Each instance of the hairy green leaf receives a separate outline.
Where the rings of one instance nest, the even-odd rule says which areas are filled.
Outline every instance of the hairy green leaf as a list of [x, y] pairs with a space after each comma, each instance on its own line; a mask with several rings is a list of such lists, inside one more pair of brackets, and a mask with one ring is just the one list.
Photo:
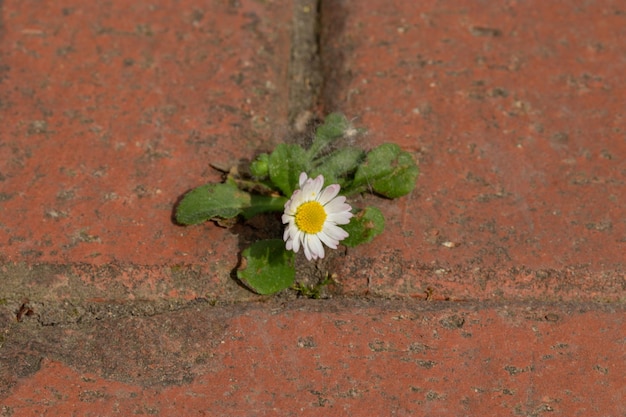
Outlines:
[[390, 198], [395, 198], [400, 197], [409, 193], [414, 189], [417, 178], [419, 174], [419, 170], [414, 160], [410, 154], [400, 149], [398, 145], [390, 143], [386, 143], [377, 147], [369, 152], [366, 157], [365, 162], [360, 165], [356, 171], [353, 182], [347, 192], [361, 192], [365, 191], [369, 188], [380, 195]]
[[363, 160], [365, 155], [364, 151], [358, 148], [352, 147], [345, 147], [337, 150], [329, 155], [319, 159], [319, 165], [313, 169], [311, 177], [315, 177], [320, 174], [324, 175], [326, 184], [333, 183], [337, 183], [343, 186], [347, 179], [347, 175], [355, 170]]
[[196, 188], [187, 193], [180, 202], [176, 209], [176, 220], [179, 224], [188, 225], [201, 223], [214, 218], [219, 218], [226, 219], [235, 217], [242, 212], [242, 208], [250, 206], [251, 197], [249, 193], [239, 190], [233, 182], [227, 182], [219, 184], [207, 184]]
[[385, 222], [384, 216], [378, 208], [372, 207], [367, 207], [360, 211], [353, 217], [348, 225], [342, 226], [349, 234], [349, 236], [341, 242], [348, 247], [353, 247], [361, 244], [368, 243], [376, 236], [380, 234], [384, 230]]
[[316, 157], [320, 151], [333, 141], [344, 136], [352, 127], [349, 121], [341, 113], [330, 113], [324, 120], [323, 124], [317, 127], [314, 140], [311, 146], [307, 152], [309, 159], [312, 159]]
[[242, 252], [242, 266], [237, 272], [238, 279], [255, 292], [263, 295], [272, 294], [290, 287], [293, 283], [295, 279], [295, 256], [294, 252], [286, 250], [284, 241], [279, 239], [272, 239], [258, 241]]
[[284, 195], [289, 197], [298, 186], [298, 179], [301, 172], [306, 172], [308, 167], [308, 159], [303, 148], [297, 145], [284, 143], [278, 145], [269, 157], [268, 166], [270, 180]]

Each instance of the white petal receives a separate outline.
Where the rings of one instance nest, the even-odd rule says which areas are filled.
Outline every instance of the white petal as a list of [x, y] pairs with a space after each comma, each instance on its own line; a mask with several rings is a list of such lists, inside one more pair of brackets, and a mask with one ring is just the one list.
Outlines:
[[[316, 199], [320, 192], [322, 188], [324, 183], [324, 179], [322, 175], [320, 175], [313, 180], [309, 180], [303, 189], [305, 193], [307, 197], [307, 199], [311, 197], [314, 199]], [[304, 189], [306, 187], [306, 192]]]
[[308, 255], [306, 259], [312, 260], [310, 259], [324, 258], [324, 249], [322, 243], [316, 235], [309, 234], [305, 236], [303, 244], [305, 251], [305, 257], [308, 251], [310, 258]]
[[303, 194], [302, 190], [295, 190], [291, 197], [289, 210], [290, 210], [289, 214], [295, 215], [295, 213], [298, 207], [305, 201], [305, 197], [307, 197]]
[[291, 205], [287, 206], [286, 206], [284, 210], [284, 215], [288, 215], [293, 216], [295, 215], [295, 210], [293, 206]]
[[292, 240], [296, 240], [301, 241], [303, 233], [299, 230], [297, 226], [294, 225], [291, 229], [290, 227], [290, 237]]
[[323, 205], [325, 205], [331, 201], [332, 199], [336, 197], [340, 190], [340, 186], [337, 184], [331, 184], [322, 191], [318, 198], [318, 202]]
[[316, 258], [324, 258], [325, 252], [324, 253], [324, 248], [321, 241], [317, 235], [309, 235], [309, 244], [311, 252], [315, 255]]
[[304, 253], [306, 258], [310, 261], [310, 260], [315, 259], [312, 254], [309, 247], [308, 243], [305, 237], [305, 239], [303, 242]]
[[292, 250], [296, 253], [299, 251], [301, 242], [300, 235], [299, 237], [297, 231], [295, 239], [292, 234], [290, 241], [292, 245]]
[[308, 175], [304, 172], [301, 172], [299, 178], [299, 184], [300, 188], [302, 188], [304, 184], [307, 180], [308, 179]]
[[327, 212], [333, 212], [344, 211], [346, 207], [350, 207], [349, 205], [345, 203], [345, 198], [344, 196], [340, 196], [335, 198], [329, 202], [325, 205], [325, 208]]
[[342, 212], [338, 213], [332, 213], [327, 215], [326, 221], [335, 224], [343, 225], [348, 224], [353, 216], [354, 215], [350, 212]]
[[335, 225], [331, 224], [327, 224], [326, 226], [325, 224], [323, 231], [331, 238], [335, 240], [340, 241], [344, 239], [349, 236], [348, 232], [347, 232], [343, 229]]
[[317, 235], [320, 240], [329, 247], [333, 249], [337, 249], [337, 246], [339, 242], [331, 237], [324, 231], [321, 232], [317, 234]]

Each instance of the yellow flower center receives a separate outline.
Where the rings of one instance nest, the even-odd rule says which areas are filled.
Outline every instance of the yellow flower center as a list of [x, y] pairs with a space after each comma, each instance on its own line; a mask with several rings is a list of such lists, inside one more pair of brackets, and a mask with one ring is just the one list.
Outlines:
[[325, 209], [318, 201], [310, 201], [300, 205], [296, 211], [295, 218], [295, 222], [298, 228], [305, 233], [314, 234], [319, 233], [322, 229], [327, 216]]

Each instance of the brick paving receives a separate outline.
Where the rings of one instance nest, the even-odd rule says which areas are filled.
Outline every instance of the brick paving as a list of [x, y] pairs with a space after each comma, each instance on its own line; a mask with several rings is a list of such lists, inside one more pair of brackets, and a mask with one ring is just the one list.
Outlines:
[[[623, 111], [626, 94], [626, 9], [614, 1], [575, 2], [374, 1], [310, 2], [256, 1], [48, 2], [2, 1], [0, 108], [4, 127], [0, 143], [0, 416], [65, 415], [424, 415], [626, 415], [625, 247], [626, 128]], [[289, 138], [289, 121], [306, 108], [321, 114], [339, 110], [369, 131], [358, 143], [368, 148], [387, 141], [396, 142], [416, 157], [422, 172], [414, 193], [391, 202], [364, 195], [351, 203], [378, 205], [387, 217], [387, 229], [376, 241], [333, 257], [326, 266], [337, 275], [326, 300], [257, 297], [231, 279], [246, 233], [207, 224], [183, 229], [172, 222], [172, 207], [186, 190], [221, 177], [209, 164], [229, 166]], [[303, 36], [319, 11], [319, 45], [300, 45], [316, 36]], [[307, 75], [305, 61], [320, 52]]]
[[377, 245], [357, 248], [353, 256], [376, 271], [375, 275], [358, 263], [344, 263], [351, 289], [359, 293], [369, 280], [369, 291], [391, 296], [421, 292], [429, 285], [445, 298], [542, 297], [623, 300], [625, 237], [624, 192], [626, 144], [623, 105], [626, 94], [626, 79], [623, 66], [625, 28], [623, 11], [610, 2], [590, 2], [572, 8], [569, 2], [493, 2], [485, 4], [472, 1], [422, 2], [419, 7], [407, 2], [367, 2], [371, 7], [361, 8], [348, 1], [340, 8], [329, 4], [325, 62], [332, 62], [333, 80], [324, 93], [328, 109], [340, 109], [371, 130], [365, 141], [369, 146], [391, 140], [417, 155], [423, 172], [415, 192], [395, 205], [380, 204], [392, 221]]
[[[542, 415], [622, 415], [624, 390], [624, 310], [598, 309], [583, 311], [568, 305], [480, 307], [431, 303], [308, 301], [272, 308], [261, 306], [189, 311], [148, 318], [142, 317], [111, 320], [80, 334], [48, 335], [48, 343], [83, 350], [72, 355], [56, 353], [41, 362], [37, 373], [19, 382], [4, 407], [18, 415], [126, 415], [143, 414], [166, 415], [304, 416], [419, 415]], [[133, 335], [143, 335], [143, 340], [133, 340]], [[91, 356], [91, 362], [80, 357]]]

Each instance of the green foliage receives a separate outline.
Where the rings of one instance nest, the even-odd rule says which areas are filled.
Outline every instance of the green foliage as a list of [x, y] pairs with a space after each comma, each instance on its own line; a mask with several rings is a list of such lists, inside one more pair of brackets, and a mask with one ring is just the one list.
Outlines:
[[378, 208], [372, 207], [367, 207], [360, 211], [353, 217], [348, 225], [342, 226], [349, 234], [349, 236], [341, 242], [348, 247], [354, 247], [364, 243], [368, 243], [376, 236], [380, 234], [384, 230], [385, 222], [384, 216]]
[[307, 158], [310, 160], [314, 159], [319, 153], [322, 150], [333, 141], [344, 136], [352, 128], [348, 120], [342, 115], [338, 113], [332, 113], [326, 117], [323, 124], [317, 127], [314, 140], [307, 152]]
[[[238, 170], [231, 170], [224, 183], [203, 185], [188, 192], [177, 205], [175, 216], [178, 223], [186, 225], [196, 224], [211, 220], [233, 219], [239, 216], [247, 219], [264, 212], [282, 212], [287, 200], [299, 186], [298, 182], [300, 174], [304, 171], [311, 179], [323, 174], [326, 186], [339, 183], [343, 195], [371, 192], [389, 198], [396, 198], [408, 194], [414, 189], [419, 170], [412, 156], [395, 144], [387, 143], [379, 146], [368, 152], [353, 146], [341, 146], [341, 138], [351, 138], [360, 133], [342, 114], [334, 113], [327, 116], [324, 122], [317, 127], [311, 146], [307, 150], [296, 144], [280, 144], [270, 153], [261, 153], [250, 165], [248, 174], [240, 174]], [[295, 253], [286, 250], [284, 241], [277, 239], [258, 241], [242, 252], [242, 262], [237, 274], [240, 281], [258, 294], [271, 294], [290, 287], [303, 296], [315, 298], [321, 296], [321, 289], [330, 281], [326, 280], [317, 286], [309, 288], [295, 283]], [[385, 220], [380, 210], [372, 206], [358, 211], [348, 225], [342, 226], [350, 236], [341, 242], [350, 247], [370, 242], [384, 230]]]
[[322, 290], [329, 284], [333, 282], [332, 278], [328, 274], [322, 281], [313, 286], [309, 286], [299, 283], [295, 283], [291, 288], [296, 291], [299, 296], [307, 298], [316, 299], [320, 299], [322, 296]]
[[361, 192], [365, 191], [370, 187], [375, 192], [383, 196], [390, 198], [397, 198], [405, 195], [409, 193], [414, 189], [417, 178], [419, 174], [419, 170], [415, 162], [410, 154], [400, 149], [398, 145], [390, 143], [386, 143], [377, 147], [368, 153], [366, 157], [365, 162], [360, 165], [356, 171], [353, 182], [350, 187], [352, 192], [356, 191]]
[[251, 194], [250, 205], [242, 209], [242, 214], [244, 218], [249, 219], [261, 213], [274, 212], [279, 212], [284, 210], [284, 206], [287, 201], [287, 198], [282, 196]]
[[272, 239], [258, 241], [242, 252], [242, 266], [237, 272], [238, 279], [255, 292], [262, 295], [275, 293], [287, 288], [291, 287], [295, 279], [295, 266], [294, 261], [295, 257], [294, 253], [285, 249], [285, 243], [279, 239]]
[[330, 113], [325, 119], [323, 124], [319, 126], [316, 130], [316, 140], [322, 140], [327, 142], [337, 138], [343, 136], [347, 130], [351, 128], [349, 121], [345, 117], [345, 116], [339, 113]]
[[298, 186], [298, 179], [301, 172], [306, 172], [308, 167], [308, 161], [304, 149], [298, 145], [290, 144], [279, 144], [269, 157], [268, 166], [270, 181], [286, 196], [290, 196]]
[[266, 153], [262, 153], [251, 163], [250, 167], [250, 171], [252, 175], [256, 178], [261, 180], [266, 179], [269, 175], [269, 160], [270, 156]]
[[349, 174], [354, 172], [365, 157], [365, 152], [359, 148], [351, 147], [345, 147], [337, 150], [330, 154], [326, 157], [321, 159], [317, 166], [311, 170], [311, 176], [323, 175], [327, 184], [331, 184], [336, 183], [343, 187], [349, 180]]
[[286, 201], [286, 197], [278, 196], [270, 196], [251, 194], [238, 188], [234, 180], [219, 184], [209, 184], [198, 187], [192, 190], [185, 195], [176, 208], [176, 220], [179, 224], [188, 225], [197, 224], [214, 219], [231, 219], [241, 214], [247, 219], [264, 212], [281, 211]]
[[234, 182], [228, 182], [219, 184], [207, 184], [196, 188], [187, 193], [179, 203], [176, 210], [176, 220], [179, 224], [188, 225], [201, 223], [214, 218], [218, 218], [227, 219], [235, 217], [241, 213], [242, 207], [250, 206], [250, 194], [238, 189]]

